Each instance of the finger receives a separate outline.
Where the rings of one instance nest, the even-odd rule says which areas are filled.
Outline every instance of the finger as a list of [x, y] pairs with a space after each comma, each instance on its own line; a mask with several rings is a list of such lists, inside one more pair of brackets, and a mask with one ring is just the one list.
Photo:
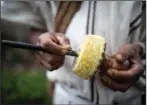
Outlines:
[[55, 65], [57, 63], [55, 58], [54, 57], [53, 59], [54, 55], [49, 53], [38, 52], [38, 55], [44, 60], [51, 65]]
[[112, 66], [114, 66], [114, 69], [121, 70], [128, 70], [130, 68], [131, 64], [128, 60], [126, 60], [122, 63], [115, 63], [117, 64]]
[[125, 60], [125, 61], [121, 63], [117, 62], [118, 61], [114, 58], [111, 58], [109, 62], [110, 62], [109, 65], [112, 69], [120, 70], [124, 70], [129, 69], [130, 64], [128, 60]]
[[37, 65], [39, 66], [43, 66], [40, 64], [40, 57], [37, 53], [36, 55]]
[[64, 63], [64, 62], [60, 63], [57, 63], [52, 66], [52, 70], [56, 70], [61, 67]]
[[144, 67], [140, 58], [140, 60], [131, 59], [130, 61], [133, 63], [132, 69], [130, 70], [132, 74], [132, 75], [136, 76], [134, 75], [139, 75], [143, 73], [144, 71]]
[[54, 54], [46, 53], [45, 53], [41, 51], [37, 52], [37, 54], [38, 55], [47, 62], [50, 62], [52, 59], [52, 55]]
[[[53, 58], [50, 62], [49, 60], [49, 64], [51, 64], [53, 68], [55, 66], [58, 65], [62, 65], [64, 62], [64, 58], [59, 59], [61, 58]], [[55, 68], [56, 68], [57, 67], [55, 67]]]
[[135, 59], [139, 58], [138, 48], [139, 50], [141, 48], [139, 44], [136, 45], [132, 44], [128, 44], [123, 46], [118, 50], [118, 51], [116, 55], [116, 58], [118, 62], [122, 62], [130, 58], [134, 58]]
[[51, 71], [52, 71], [52, 66], [45, 60], [44, 59], [43, 57], [42, 59], [42, 55], [41, 57], [39, 53], [37, 56], [37, 59], [39, 59], [41, 65], [47, 69]]
[[122, 57], [124, 56], [120, 54], [116, 54], [116, 56], [115, 56], [117, 61], [120, 63], [124, 62], [126, 58], [124, 57]]
[[70, 44], [70, 40], [66, 37], [64, 37], [66, 36], [61, 33], [56, 33], [56, 37], [60, 45], [62, 45], [62, 47], [69, 48], [70, 49], [71, 48]]
[[97, 68], [99, 72], [104, 72], [102, 73], [106, 72], [106, 70], [110, 67], [112, 62], [110, 61], [110, 57], [106, 55], [99, 66], [97, 66]]
[[123, 82], [127, 81], [125, 82], [130, 81], [132, 81], [134, 79], [138, 78], [138, 77], [143, 71], [141, 67], [137, 64], [133, 65], [133, 67], [131, 69], [127, 70], [118, 70], [120, 71], [113, 69], [111, 69], [107, 71], [107, 75], [110, 77], [119, 81], [125, 81]]
[[115, 56], [118, 62], [123, 62], [128, 59], [130, 58], [128, 57], [132, 57], [134, 54], [135, 53], [133, 49], [131, 44], [127, 44], [127, 45], [121, 47], [118, 51]]
[[52, 57], [52, 60], [49, 61], [50, 64], [54, 66], [55, 65], [58, 63], [60, 64], [64, 63], [64, 57], [60, 57], [56, 56], [57, 57]]
[[140, 52], [138, 53], [142, 54], [144, 46], [143, 43], [137, 42], [133, 44], [133, 46], [136, 50], [136, 52]]
[[108, 76], [104, 75], [101, 79], [102, 83], [107, 87], [115, 91], [119, 91], [124, 92], [130, 87], [131, 87], [132, 84], [131, 83], [125, 84], [120, 84], [114, 81], [110, 78]]
[[49, 64], [53, 66], [57, 64], [55, 63], [63, 63], [64, 61], [64, 56], [60, 56], [46, 53], [44, 53], [43, 52], [44, 56], [41, 54], [44, 59], [46, 59], [46, 60]]
[[57, 38], [56, 39], [55, 35], [50, 35], [47, 37], [43, 37], [39, 39], [40, 41], [40, 45], [39, 43], [40, 46], [48, 51], [48, 53], [50, 53], [58, 55], [64, 55], [68, 50], [68, 48], [63, 47], [59, 42]]
[[39, 54], [41, 58], [45, 61], [51, 66], [50, 70], [54, 70], [58, 68], [64, 64], [64, 56], [58, 56], [54, 55], [41, 52], [37, 53]]
[[129, 69], [131, 65], [132, 64], [128, 61], [130, 60], [126, 60], [120, 65], [123, 66], [125, 69]]
[[60, 55], [64, 55], [67, 51], [67, 49], [63, 48], [61, 48], [63, 47], [55, 43], [51, 40], [47, 40], [49, 41], [44, 44], [39, 45], [48, 51], [48, 52], [53, 54]]

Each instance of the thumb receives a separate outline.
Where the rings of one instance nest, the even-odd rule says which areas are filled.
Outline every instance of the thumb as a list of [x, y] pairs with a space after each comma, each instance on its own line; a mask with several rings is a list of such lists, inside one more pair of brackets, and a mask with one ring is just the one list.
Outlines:
[[118, 51], [115, 56], [116, 60], [119, 62], [125, 62], [123, 61], [127, 60], [134, 55], [135, 52], [134, 51], [132, 48], [132, 45], [130, 44], [125, 44], [127, 45], [123, 45]]
[[58, 41], [58, 42], [62, 47], [64, 49], [71, 49], [70, 41], [66, 36], [61, 33], [56, 33], [56, 37]]
[[59, 45], [60, 45], [62, 54], [66, 54], [71, 48], [70, 40], [62, 33], [56, 33], [56, 35], [55, 35]]
[[131, 52], [130, 54], [129, 50], [125, 51], [126, 50], [120, 50], [120, 52], [119, 50], [115, 56], [116, 60], [121, 63], [122, 63], [127, 60], [129, 59]]
[[121, 63], [125, 61], [127, 57], [122, 54], [116, 54], [115, 57], [117, 61]]

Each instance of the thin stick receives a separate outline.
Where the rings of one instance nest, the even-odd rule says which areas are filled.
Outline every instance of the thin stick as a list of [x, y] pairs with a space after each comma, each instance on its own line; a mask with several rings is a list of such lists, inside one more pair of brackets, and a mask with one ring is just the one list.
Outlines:
[[[20, 42], [11, 41], [7, 40], [2, 40], [2, 45], [6, 47], [18, 48], [25, 49], [33, 50], [38, 51], [42, 51], [48, 53], [52, 53], [48, 51], [39, 46], [31, 44]], [[77, 56], [79, 55], [75, 52], [77, 51], [69, 50], [70, 51], [65, 54], [66, 55], [73, 56]]]

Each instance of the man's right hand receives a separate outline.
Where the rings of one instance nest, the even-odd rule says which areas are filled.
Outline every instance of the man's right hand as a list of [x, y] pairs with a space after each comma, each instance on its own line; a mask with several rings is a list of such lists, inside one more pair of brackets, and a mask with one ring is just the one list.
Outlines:
[[65, 52], [66, 54], [68, 50], [71, 49], [70, 44], [70, 42], [68, 38], [67, 37], [66, 38], [64, 34], [60, 33], [52, 33], [46, 32], [48, 33], [41, 34], [38, 39], [37, 45], [38, 45], [47, 50], [52, 53], [46, 53], [39, 51], [41, 52], [37, 52], [37, 59], [40, 63], [40, 64], [46, 68], [51, 71], [57, 69], [63, 65], [64, 63]]

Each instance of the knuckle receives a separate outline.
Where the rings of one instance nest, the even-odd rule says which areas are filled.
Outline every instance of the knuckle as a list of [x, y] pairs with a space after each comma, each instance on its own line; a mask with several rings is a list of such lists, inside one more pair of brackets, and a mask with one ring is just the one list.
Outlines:
[[46, 37], [46, 33], [41, 34], [38, 38], [39, 39], [41, 40], [45, 38]]
[[65, 42], [69, 42], [69, 39], [62, 33], [57, 33], [57, 37], [60, 38]]
[[47, 43], [48, 43], [49, 39], [51, 39], [52, 35], [49, 35], [46, 33], [43, 34], [38, 37], [38, 42], [43, 45]]

